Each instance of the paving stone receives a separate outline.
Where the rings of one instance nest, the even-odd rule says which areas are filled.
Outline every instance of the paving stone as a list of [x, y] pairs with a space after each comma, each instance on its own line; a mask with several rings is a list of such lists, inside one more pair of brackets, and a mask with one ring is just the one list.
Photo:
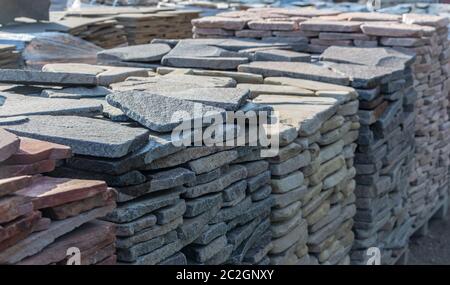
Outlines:
[[70, 73], [64, 72], [47, 72], [43, 71], [27, 70], [5, 69], [0, 72], [0, 82], [5, 83], [19, 84], [38, 85], [48, 85], [71, 86], [92, 86], [97, 85], [97, 80], [96, 75], [71, 72]]
[[222, 236], [218, 238], [217, 238], [207, 245], [203, 246], [199, 245], [191, 245], [183, 249], [183, 253], [189, 258], [191, 258], [198, 262], [203, 262], [214, 256], [216, 254], [223, 248], [227, 245], [227, 240], [226, 236]]
[[20, 177], [15, 177], [3, 179], [0, 179], [0, 197], [10, 194], [24, 188], [28, 186], [32, 183], [32, 177], [30, 176], [18, 176]]
[[301, 199], [306, 193], [308, 188], [305, 185], [285, 193], [281, 194], [273, 194], [272, 196], [274, 199], [274, 207], [278, 208], [282, 208], [292, 203], [292, 201], [297, 201]]
[[252, 193], [251, 197], [254, 202], [263, 200], [269, 197], [272, 191], [272, 189], [270, 185], [266, 185], [258, 189]]
[[271, 212], [271, 221], [273, 222], [277, 222], [284, 221], [290, 219], [297, 213], [298, 213], [301, 208], [302, 205], [300, 201], [295, 201], [290, 204], [284, 207], [275, 209], [274, 207]]
[[209, 225], [205, 226], [205, 231], [204, 229], [203, 233], [192, 243], [202, 245], [206, 245], [210, 243], [215, 239], [226, 234], [228, 228], [226, 224], [224, 223], [219, 223], [217, 224]]
[[288, 220], [278, 223], [272, 223], [271, 228], [272, 235], [274, 239], [279, 238], [286, 235], [293, 230], [294, 230], [295, 227], [301, 223], [305, 223], [305, 222], [302, 218], [302, 213], [303, 212], [299, 211], [295, 214], [295, 216]]
[[66, 115], [89, 116], [93, 116], [101, 114], [102, 110], [102, 104], [88, 100], [52, 99], [51, 100], [43, 98], [26, 96], [20, 96], [21, 99], [9, 99], [0, 111], [0, 117], [10, 117], [36, 115]]
[[237, 165], [232, 165], [226, 173], [218, 179], [208, 183], [202, 184], [192, 187], [186, 188], [186, 192], [184, 195], [185, 198], [195, 198], [207, 194], [221, 191], [233, 183], [240, 180], [246, 178], [247, 174], [245, 167]]
[[[162, 225], [156, 225], [152, 227], [144, 229], [144, 230], [134, 234], [133, 236], [118, 238], [116, 242], [116, 247], [119, 249], [128, 249], [134, 246], [144, 242], [149, 241], [156, 238], [166, 234], [177, 229], [183, 222], [182, 216], [166, 224]], [[145, 246], [140, 249], [145, 251]], [[156, 242], [157, 240], [153, 241]]]
[[164, 44], [146, 44], [142, 45], [137, 45], [125, 47], [121, 47], [107, 50], [100, 52], [96, 55], [99, 60], [112, 61], [110, 60], [120, 61], [143, 62], [151, 62], [160, 61], [164, 55], [168, 53], [171, 49], [168, 45]]
[[272, 175], [278, 175], [280, 176], [288, 174], [298, 169], [306, 166], [310, 164], [311, 160], [311, 156], [309, 151], [304, 151], [298, 155], [283, 162], [278, 164], [272, 164], [271, 163], [270, 168]]
[[[128, 92], [113, 93], [107, 96], [108, 103], [122, 110], [126, 115], [152, 130], [159, 132], [168, 132], [173, 130], [183, 122], [191, 126], [192, 122], [203, 125], [209, 120], [214, 119], [214, 116], [223, 116], [225, 111], [224, 109], [208, 106], [200, 103], [196, 103], [150, 93], [128, 91]], [[162, 108], [154, 109], [148, 108], [145, 106], [159, 106]], [[177, 111], [180, 116], [174, 117]], [[184, 111], [181, 115], [180, 110]]]
[[183, 253], [179, 252], [178, 252], [157, 264], [160, 265], [186, 265], [187, 263], [186, 257]]
[[63, 121], [59, 117], [49, 116], [31, 116], [29, 121], [20, 125], [6, 127], [9, 131], [18, 135], [65, 145], [70, 146], [75, 154], [90, 155], [94, 156], [115, 158], [124, 156], [130, 152], [137, 149], [145, 144], [148, 139], [148, 133], [145, 129], [122, 126], [111, 122], [95, 119], [70, 116], [65, 116]]
[[399, 23], [366, 23], [360, 26], [363, 32], [368, 35], [380, 36], [403, 37], [421, 37], [423, 34], [423, 27], [416, 25], [411, 25]]
[[183, 215], [186, 210], [186, 204], [184, 200], [180, 200], [179, 202], [172, 206], [168, 206], [160, 209], [155, 212], [155, 214], [157, 218], [157, 224], [161, 225], [166, 224], [170, 222], [178, 217], [183, 216]]
[[250, 98], [255, 98], [262, 94], [276, 94], [285, 95], [312, 96], [315, 94], [308, 90], [297, 87], [280, 85], [264, 84], [249, 84], [243, 83], [245, 84], [238, 84], [237, 87], [241, 88], [250, 89]]
[[48, 230], [35, 233], [31, 235], [27, 238], [12, 246], [3, 251], [0, 255], [0, 262], [3, 264], [14, 264], [29, 256], [31, 256], [39, 252], [47, 246], [51, 244], [55, 239], [69, 232], [83, 224], [94, 219], [104, 216], [116, 206], [112, 204], [105, 207], [94, 209], [75, 217], [59, 221], [52, 222], [50, 227]]
[[192, 172], [184, 168], [175, 168], [169, 170], [156, 173], [148, 176], [150, 180], [150, 188], [152, 192], [171, 188], [195, 181], [195, 174]]
[[309, 31], [330, 32], [357, 32], [361, 31], [360, 26], [362, 23], [358, 22], [340, 21], [320, 21], [311, 20], [300, 23], [301, 30]]
[[238, 216], [246, 210], [243, 209], [248, 209], [251, 204], [252, 204], [251, 199], [252, 198], [248, 197], [235, 206], [221, 209], [217, 214], [210, 222], [211, 223], [217, 223], [231, 220]]
[[272, 185], [273, 193], [285, 193], [303, 185], [304, 179], [303, 173], [299, 171], [296, 171], [285, 177], [278, 179], [276, 179], [272, 178], [271, 185]]
[[33, 205], [35, 209], [39, 209], [51, 207], [82, 199], [87, 198], [106, 190], [106, 186], [105, 182], [58, 178], [54, 178], [39, 176], [33, 178], [31, 185], [16, 192], [19, 195], [33, 199]]
[[106, 217], [107, 220], [118, 223], [122, 223], [129, 222], [145, 215], [163, 207], [173, 204], [177, 202], [180, 194], [183, 190], [176, 188], [175, 189], [162, 194], [158, 193], [152, 193], [141, 197], [132, 201], [124, 203], [120, 205], [111, 213]]
[[188, 162], [189, 168], [194, 171], [197, 175], [212, 171], [213, 170], [229, 163], [238, 158], [238, 152], [235, 150], [231, 150], [229, 151], [224, 151], [220, 152]]
[[20, 141], [18, 137], [13, 134], [6, 131], [2, 129], [0, 129], [0, 137], [1, 135], [2, 139], [0, 142], [0, 162], [2, 162], [6, 160], [18, 151], [20, 146]]
[[242, 64], [238, 67], [238, 71], [260, 74], [266, 77], [274, 77], [278, 76], [283, 77], [299, 78], [309, 80], [325, 81], [331, 83], [343, 85], [348, 85], [348, 77], [342, 75], [320, 66], [308, 63], [292, 62], [252, 62], [248, 64]]
[[253, 192], [262, 186], [270, 183], [270, 178], [271, 176], [270, 171], [265, 171], [265, 172], [258, 174], [259, 175], [247, 179], [247, 187], [248, 191]]
[[60, 89], [44, 89], [41, 93], [41, 97], [54, 98], [77, 99], [87, 98], [91, 98], [104, 97], [109, 94], [110, 94], [111, 90], [101, 86], [97, 86], [92, 88], [80, 87], [71, 87]]
[[308, 54], [297, 52], [286, 50], [276, 49], [271, 50], [257, 51], [255, 54], [255, 60], [258, 61], [278, 61], [299, 62], [310, 62], [311, 58], [309, 54]]
[[286, 250], [297, 242], [299, 241], [299, 237], [305, 236], [305, 233], [307, 233], [307, 229], [306, 224], [304, 221], [303, 223], [299, 224], [295, 229], [288, 234], [278, 239], [273, 240], [272, 242], [273, 246], [270, 252], [273, 254], [277, 254], [282, 252]]
[[157, 219], [157, 217], [153, 214], [147, 214], [140, 218], [130, 222], [126, 223], [116, 224], [116, 234], [118, 237], [127, 236], [131, 236], [138, 232], [142, 231], [143, 229], [152, 227], [152, 226], [156, 225]]

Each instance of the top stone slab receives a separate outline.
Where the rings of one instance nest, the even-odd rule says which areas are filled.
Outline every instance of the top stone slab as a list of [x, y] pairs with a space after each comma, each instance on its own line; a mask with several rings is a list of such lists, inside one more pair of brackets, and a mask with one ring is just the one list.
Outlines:
[[168, 53], [172, 49], [166, 44], [146, 44], [142, 45], [138, 45], [111, 49], [100, 52], [96, 55], [99, 60], [111, 61], [109, 60], [120, 61], [143, 62], [151, 62], [160, 61], [163, 56]]
[[93, 86], [97, 84], [97, 79], [95, 75], [89, 74], [76, 73], [62, 72], [45, 72], [29, 70], [2, 69], [4, 70], [0, 70], [0, 83], [8, 83], [30, 85], [46, 85], [69, 86]]
[[51, 142], [64, 145], [70, 146], [74, 154], [113, 158], [123, 157], [129, 153], [138, 149], [148, 141], [149, 133], [147, 130], [140, 128], [132, 128], [108, 121], [97, 119], [83, 117], [69, 116], [30, 116], [28, 121], [18, 125], [4, 126], [7, 130], [18, 135]]

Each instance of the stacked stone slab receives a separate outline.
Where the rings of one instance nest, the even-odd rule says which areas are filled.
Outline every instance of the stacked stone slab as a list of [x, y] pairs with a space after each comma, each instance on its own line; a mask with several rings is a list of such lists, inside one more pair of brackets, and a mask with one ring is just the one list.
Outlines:
[[[179, 38], [188, 38], [192, 37], [192, 31], [191, 20], [199, 16], [200, 11], [194, 10], [176, 10], [172, 8], [138, 7], [103, 7], [94, 6], [66, 12], [63, 22], [66, 19], [72, 21], [78, 20], [80, 22], [98, 21], [105, 18], [115, 22], [124, 34], [125, 42], [129, 45], [147, 44], [154, 38], [174, 39]], [[108, 48], [117, 47], [118, 45], [108, 47]]]
[[21, 58], [20, 53], [15, 49], [17, 48], [13, 45], [7, 45], [4, 44], [0, 45], [0, 68], [18, 68]]
[[[256, 41], [238, 40], [186, 40], [180, 41], [176, 47], [164, 57], [162, 63], [171, 66], [188, 68], [178, 72], [176, 68], [166, 67], [158, 68], [158, 73], [184, 72], [190, 74], [231, 76], [239, 82], [238, 87], [249, 88], [254, 103], [269, 104], [280, 116], [280, 151], [278, 155], [267, 159], [270, 164], [272, 193], [275, 202], [271, 216], [271, 226], [273, 238], [270, 254], [271, 264], [348, 264], [350, 259], [348, 254], [353, 243], [352, 218], [355, 213], [354, 178], [353, 158], [359, 126], [357, 117], [358, 103], [355, 89], [343, 85], [348, 84], [348, 78], [329, 71], [325, 68], [300, 62], [310, 60], [310, 56], [287, 50], [289, 45]], [[229, 59], [220, 56], [228, 53], [246, 57], [254, 63], [265, 65], [261, 69], [253, 70], [245, 65], [239, 66], [239, 71], [218, 71], [197, 69], [204, 67], [202, 60], [207, 55], [205, 51], [211, 51], [214, 47], [217, 51], [216, 55], [208, 54], [211, 59], [217, 60], [219, 66], [224, 66]], [[296, 68], [311, 80], [292, 79], [292, 68]], [[264, 74], [265, 66], [275, 66], [280, 69], [280, 74]], [[328, 79], [342, 85], [319, 82]], [[175, 56], [178, 61], [171, 61]]]
[[80, 259], [80, 264], [115, 264], [115, 231], [113, 225], [109, 223], [99, 222], [94, 219], [107, 215], [115, 206], [114, 196], [115, 192], [102, 181], [93, 181], [70, 179], [61, 179], [41, 176], [40, 174], [53, 171], [57, 163], [71, 156], [71, 149], [65, 146], [27, 138], [20, 138], [0, 128], [0, 210], [1, 214], [0, 223], [0, 264], [32, 264], [36, 265], [55, 264], [66, 264], [70, 257], [67, 252], [68, 248], [76, 246], [81, 254]]
[[[395, 15], [376, 13], [343, 13], [339, 14], [323, 16], [300, 22], [296, 31], [283, 33], [273, 31], [273, 36], [286, 38], [289, 34], [295, 38], [307, 38], [309, 44], [306, 50], [312, 52], [321, 52], [329, 46], [353, 46], [368, 47], [385, 46], [407, 53], [413, 52], [418, 55], [413, 66], [414, 86], [418, 97], [416, 108], [417, 117], [416, 132], [416, 156], [414, 169], [409, 180], [411, 185], [408, 201], [411, 216], [416, 217], [415, 228], [419, 227], [446, 200], [448, 185], [448, 167], [449, 161], [447, 153], [448, 129], [448, 114], [445, 114], [445, 109], [448, 105], [448, 50], [447, 30], [448, 21], [446, 17], [413, 14]], [[245, 20], [248, 26], [247, 16], [240, 16], [239, 12], [231, 18], [232, 21]], [[279, 10], [265, 10], [275, 15], [282, 14], [283, 9]], [[339, 54], [334, 54], [334, 60], [339, 62]], [[290, 9], [290, 13], [297, 10]]]
[[[75, 156], [50, 174], [55, 177], [103, 180], [118, 190], [117, 201], [118, 207], [105, 218], [115, 223], [117, 230], [117, 254], [119, 262], [129, 264], [200, 264], [243, 263], [268, 264], [267, 250], [271, 245], [271, 240], [269, 216], [272, 203], [268, 165], [261, 157], [239, 162], [240, 157], [257, 151], [260, 147], [208, 146], [187, 147], [174, 145], [170, 131], [180, 122], [171, 120], [172, 111], [191, 110], [195, 101], [209, 112], [255, 108], [247, 102], [249, 91], [242, 88], [234, 88], [236, 81], [230, 78], [183, 76], [162, 76], [155, 78], [133, 77], [121, 84], [113, 84], [114, 91], [107, 101], [123, 112], [116, 120], [128, 122], [124, 125], [97, 117], [103, 113], [71, 109], [61, 112], [59, 100], [78, 102], [97, 102], [99, 98], [91, 98], [74, 89], [64, 92], [46, 90], [47, 98], [37, 98], [49, 103], [39, 112], [13, 112], [11, 101], [20, 100], [23, 105], [28, 101], [16, 98], [21, 96], [31, 98], [17, 90], [7, 90], [2, 120], [8, 130], [21, 136], [42, 139], [71, 146]], [[58, 77], [59, 73], [46, 71], [29, 76], [22, 84], [50, 84], [48, 76]], [[93, 88], [92, 77], [81, 73], [77, 79], [88, 83], [82, 90]], [[146, 95], [145, 90], [174, 93], [172, 98], [152, 93]], [[34, 96], [32, 85], [22, 89]], [[74, 79], [67, 76], [65, 83], [52, 83], [62, 85]], [[128, 88], [141, 91], [117, 92]], [[149, 101], [130, 106], [141, 99]], [[9, 83], [12, 79], [6, 75], [2, 78]], [[147, 106], [143, 110], [136, 107]]]

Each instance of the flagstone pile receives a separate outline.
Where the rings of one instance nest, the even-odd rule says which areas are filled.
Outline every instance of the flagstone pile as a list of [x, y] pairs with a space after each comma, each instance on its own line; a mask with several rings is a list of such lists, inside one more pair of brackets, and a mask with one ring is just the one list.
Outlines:
[[[104, 216], [115, 207], [115, 192], [102, 181], [94, 181], [46, 177], [39, 174], [52, 172], [65, 159], [71, 157], [71, 149], [65, 146], [38, 140], [17, 136], [0, 128], [0, 264], [66, 264], [72, 253], [68, 253], [69, 247], [77, 247], [81, 256], [81, 264], [115, 264], [115, 230], [112, 224], [94, 220]], [[2, 120], [2, 126], [6, 127], [14, 120]]]
[[[114, 45], [108, 43], [108, 47], [101, 46], [107, 48], [118, 47], [125, 43], [129, 45], [134, 45], [150, 43], [153, 38], [163, 38], [167, 39], [178, 38], [188, 38], [192, 37], [192, 31], [191, 20], [199, 17], [200, 11], [194, 10], [176, 10], [172, 8], [138, 7], [116, 7], [94, 6], [77, 10], [67, 11], [63, 19], [58, 22], [67, 25], [67, 22], [80, 24], [95, 22], [95, 23], [104, 21], [108, 18], [108, 22], [113, 22], [120, 28], [121, 34], [121, 43], [118, 42]], [[112, 38], [112, 29], [109, 29], [108, 38]], [[95, 33], [93, 33], [92, 38], [94, 37]], [[91, 40], [90, 36], [87, 40]]]

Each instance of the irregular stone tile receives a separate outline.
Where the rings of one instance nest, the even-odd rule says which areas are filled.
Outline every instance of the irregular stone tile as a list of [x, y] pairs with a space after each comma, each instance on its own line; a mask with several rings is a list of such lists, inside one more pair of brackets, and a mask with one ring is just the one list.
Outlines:
[[75, 154], [89, 155], [93, 156], [114, 158], [121, 157], [139, 148], [147, 142], [148, 138], [148, 131], [141, 128], [132, 128], [106, 121], [89, 118], [70, 116], [65, 116], [63, 121], [60, 117], [48, 116], [31, 116], [29, 121], [20, 125], [6, 126], [8, 130], [18, 135], [70, 146]]
[[75, 217], [59, 221], [52, 222], [48, 230], [35, 233], [23, 240], [0, 253], [0, 263], [5, 264], [13, 264], [18, 262], [29, 256], [36, 254], [49, 245], [57, 238], [69, 232], [87, 222], [104, 216], [112, 210], [116, 204], [112, 204], [105, 207], [97, 208], [81, 214]]
[[205, 229], [199, 237], [193, 242], [194, 244], [205, 245], [209, 244], [212, 241], [217, 238], [226, 234], [228, 228], [226, 224], [224, 223], [217, 223], [219, 224], [207, 225], [206, 224]]
[[155, 212], [155, 214], [157, 218], [157, 224], [162, 225], [168, 223], [181, 216], [185, 213], [186, 209], [186, 204], [184, 200], [180, 200], [179, 202], [172, 206], [165, 207], [160, 209]]
[[0, 231], [0, 251], [3, 251], [25, 239], [25, 238], [31, 234], [39, 221], [41, 217], [41, 213], [37, 211], [33, 212], [32, 210], [28, 213], [27, 213], [19, 218], [4, 225]]
[[18, 176], [20, 177], [15, 177], [3, 179], [0, 179], [0, 197], [4, 196], [11, 193], [15, 192], [26, 187], [30, 185], [32, 181], [32, 177], [30, 176]]
[[192, 172], [184, 168], [175, 168], [170, 170], [164, 171], [149, 175], [150, 183], [150, 188], [152, 192], [171, 188], [185, 184], [195, 182], [195, 174]]
[[91, 98], [104, 97], [112, 92], [103, 86], [97, 86], [92, 88], [80, 87], [71, 87], [60, 89], [46, 89], [42, 90], [41, 95], [43, 97], [52, 98], [75, 99]]
[[238, 84], [237, 87], [242, 88], [248, 88], [250, 91], [250, 98], [255, 98], [262, 94], [274, 94], [287, 95], [310, 96], [314, 96], [314, 92], [304, 89], [296, 87], [289, 86], [285, 86], [266, 84]]
[[71, 151], [70, 147], [58, 144], [27, 138], [20, 138], [20, 147], [18, 151], [7, 160], [6, 159], [5, 164], [30, 164], [45, 160], [59, 160], [66, 159], [71, 157]]
[[34, 163], [30, 164], [18, 165], [4, 165], [0, 166], [0, 179], [17, 176], [32, 175], [46, 173], [50, 172], [54, 170], [56, 166], [55, 160], [44, 160]]
[[[169, 132], [178, 126], [183, 122], [187, 125], [197, 121], [201, 124], [205, 124], [205, 120], [207, 121], [212, 119], [216, 116], [224, 116], [225, 110], [223, 109], [183, 100], [163, 96], [148, 92], [144, 93], [140, 92], [127, 91], [127, 92], [114, 93], [107, 96], [108, 103], [122, 110], [126, 115], [150, 129], [159, 132]], [[161, 108], [155, 109], [148, 106], [160, 106]], [[173, 116], [178, 113], [180, 116]]]
[[303, 30], [308, 31], [331, 32], [357, 32], [361, 31], [360, 27], [362, 23], [354, 21], [338, 21], [311, 20], [305, 21], [300, 23], [300, 28]]
[[278, 49], [275, 49], [271, 50], [257, 51], [255, 54], [255, 59], [253, 60], [260, 61], [277, 61], [298, 62], [309, 62], [311, 61], [311, 57], [309, 54], [303, 53], [287, 50]]
[[207, 245], [191, 245], [183, 249], [183, 253], [189, 258], [193, 259], [198, 262], [204, 262], [209, 259], [211, 258], [227, 245], [227, 238], [226, 236], [222, 236], [217, 238]]
[[382, 23], [366, 23], [360, 26], [364, 34], [378, 36], [404, 37], [421, 37], [423, 34], [425, 28], [421, 26], [417, 25], [412, 25], [400, 23], [391, 23], [386, 22]]
[[215, 169], [223, 166], [229, 163], [238, 158], [238, 152], [235, 150], [228, 151], [224, 151], [220, 152], [188, 162], [188, 167], [198, 175], [209, 172]]
[[21, 84], [34, 85], [48, 85], [71, 86], [93, 86], [97, 85], [97, 79], [95, 75], [91, 74], [77, 73], [72, 71], [70, 72], [57, 72], [29, 70], [4, 69], [0, 71], [0, 82], [5, 83]]
[[103, 60], [108, 61], [113, 60], [120, 61], [143, 62], [149, 62], [160, 61], [164, 55], [168, 53], [171, 49], [168, 45], [164, 44], [146, 44], [142, 45], [138, 45], [123, 47], [115, 48], [99, 52], [97, 55], [97, 59], [101, 61]]
[[186, 210], [184, 214], [184, 216], [189, 218], [197, 216], [206, 211], [219, 204], [222, 204], [222, 196], [221, 192], [216, 194], [211, 194], [202, 196], [198, 198], [192, 199], [186, 199]]
[[0, 128], [0, 134], [1, 138], [0, 145], [0, 162], [2, 162], [6, 160], [18, 151], [20, 146], [20, 142], [19, 138], [15, 135], [4, 130]]
[[264, 77], [277, 77], [275, 76], [297, 78], [311, 80], [323, 81], [341, 85], [348, 85], [349, 80], [348, 78], [325, 67], [309, 63], [291, 62], [252, 62], [248, 64], [242, 64], [238, 67], [238, 71], [260, 74]]

